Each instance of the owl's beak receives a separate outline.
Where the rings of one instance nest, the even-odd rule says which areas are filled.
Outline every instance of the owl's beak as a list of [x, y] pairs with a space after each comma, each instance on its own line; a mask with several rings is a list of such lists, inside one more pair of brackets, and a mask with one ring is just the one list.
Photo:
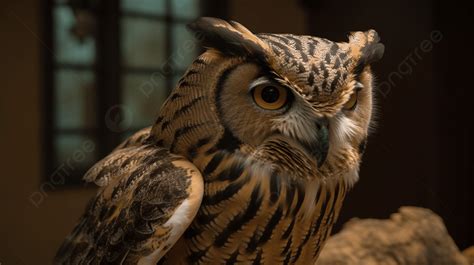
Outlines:
[[315, 125], [317, 130], [316, 133], [316, 141], [310, 145], [311, 154], [316, 158], [318, 167], [321, 167], [325, 161], [327, 157], [329, 148], [329, 122], [327, 118], [321, 118], [315, 121]]

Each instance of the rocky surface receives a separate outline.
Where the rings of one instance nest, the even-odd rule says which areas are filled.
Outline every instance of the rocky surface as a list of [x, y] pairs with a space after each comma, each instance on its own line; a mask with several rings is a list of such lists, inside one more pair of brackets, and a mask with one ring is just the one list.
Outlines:
[[413, 207], [401, 207], [399, 212], [391, 215], [390, 219], [383, 220], [373, 219], [353, 219], [346, 223], [341, 231], [330, 238], [323, 249], [316, 265], [443, 265], [471, 265], [467, 258], [470, 253], [474, 256], [474, 249], [470, 252], [468, 248], [462, 255], [450, 236], [440, 217], [428, 209]]
[[469, 262], [469, 264], [470, 264], [474, 265], [474, 246], [472, 246], [468, 248], [463, 251], [463, 255], [466, 257]]

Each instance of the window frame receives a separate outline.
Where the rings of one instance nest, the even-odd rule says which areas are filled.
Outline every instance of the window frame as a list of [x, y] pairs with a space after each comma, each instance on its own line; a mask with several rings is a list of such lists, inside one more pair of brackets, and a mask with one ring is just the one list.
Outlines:
[[[173, 24], [178, 23], [188, 23], [189, 19], [174, 17], [171, 13], [171, 0], [165, 0], [166, 11], [164, 15], [152, 15], [129, 11], [121, 11], [120, 6], [120, 1], [106, 1], [98, 1], [99, 7], [97, 11], [97, 32], [95, 42], [95, 61], [92, 67], [95, 78], [96, 96], [95, 100], [97, 127], [93, 129], [66, 129], [78, 135], [93, 135], [96, 140], [95, 150], [97, 154], [97, 160], [103, 158], [121, 142], [123, 133], [135, 131], [142, 128], [129, 128], [125, 131], [114, 132], [109, 129], [104, 119], [111, 107], [122, 105], [122, 77], [127, 73], [142, 73], [149, 74], [158, 72], [156, 68], [126, 68], [122, 66], [121, 33], [121, 20], [124, 16], [141, 18], [162, 21], [165, 25], [165, 53], [169, 59], [173, 51]], [[43, 77], [43, 90], [42, 105], [43, 117], [42, 121], [43, 127], [42, 132], [43, 146], [42, 163], [43, 169], [42, 182], [58, 182], [62, 186], [66, 187], [83, 185], [82, 176], [88, 168], [70, 168], [66, 175], [55, 176], [62, 166], [69, 167], [68, 163], [56, 164], [56, 153], [54, 142], [57, 136], [61, 134], [55, 126], [55, 73], [58, 68], [65, 69], [77, 69], [83, 66], [71, 64], [60, 64], [54, 61], [54, 53], [56, 49], [54, 41], [54, 7], [58, 5], [69, 5], [65, 3], [57, 3], [53, 0], [43, 0], [43, 11], [44, 17], [42, 31], [43, 38], [47, 48], [42, 47]], [[204, 16], [213, 16], [218, 13], [222, 18], [226, 18], [227, 1], [219, 0], [200, 0], [200, 14]], [[160, 68], [168, 94], [174, 86], [175, 71], [170, 73]], [[186, 69], [175, 69], [183, 72]]]

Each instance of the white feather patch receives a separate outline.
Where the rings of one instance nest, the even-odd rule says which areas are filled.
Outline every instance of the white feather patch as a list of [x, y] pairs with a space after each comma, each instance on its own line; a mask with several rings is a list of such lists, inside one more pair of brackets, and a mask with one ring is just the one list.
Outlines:
[[314, 123], [315, 119], [313, 111], [309, 109], [310, 108], [303, 104], [294, 104], [295, 106], [285, 115], [275, 120], [274, 129], [278, 130], [283, 134], [291, 138], [296, 139], [302, 142], [309, 143], [315, 141], [317, 136], [314, 129]]
[[[190, 194], [188, 198], [184, 200], [176, 209], [172, 216], [167, 221], [162, 227], [171, 228], [170, 234], [166, 241], [163, 243], [155, 250], [151, 254], [140, 259], [138, 263], [140, 265], [155, 265], [178, 240], [188, 227], [196, 215], [202, 200], [204, 189], [204, 183], [201, 175], [197, 169], [193, 165], [189, 172], [191, 175], [191, 182], [189, 190]], [[174, 161], [175, 166], [188, 167], [188, 168], [192, 165], [188, 162]], [[165, 246], [169, 247], [164, 251]]]
[[344, 115], [338, 115], [331, 120], [330, 129], [330, 137], [331, 143], [338, 147], [342, 143], [346, 143], [349, 139], [362, 131], [362, 128], [355, 123], [349, 118]]
[[161, 258], [166, 253], [163, 250], [164, 247], [173, 245], [179, 238], [186, 229], [191, 221], [190, 214], [196, 209], [193, 209], [189, 199], [185, 199], [181, 204], [176, 210], [172, 216], [164, 225], [164, 227], [171, 227], [170, 237], [163, 243], [162, 243], [158, 249], [154, 250], [151, 254], [140, 259], [138, 263], [140, 265], [155, 265]]

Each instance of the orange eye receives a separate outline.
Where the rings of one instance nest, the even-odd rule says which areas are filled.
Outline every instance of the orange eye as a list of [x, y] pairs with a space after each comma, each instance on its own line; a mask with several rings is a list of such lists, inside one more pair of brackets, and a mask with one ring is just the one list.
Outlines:
[[276, 110], [281, 108], [286, 105], [288, 97], [288, 92], [286, 88], [279, 86], [270, 85], [266, 84], [268, 85], [263, 85], [257, 86], [252, 90], [254, 100], [257, 105], [262, 108], [268, 110]]
[[348, 101], [344, 104], [343, 109], [346, 110], [354, 110], [357, 104], [358, 100], [358, 91], [354, 91], [351, 95]]

